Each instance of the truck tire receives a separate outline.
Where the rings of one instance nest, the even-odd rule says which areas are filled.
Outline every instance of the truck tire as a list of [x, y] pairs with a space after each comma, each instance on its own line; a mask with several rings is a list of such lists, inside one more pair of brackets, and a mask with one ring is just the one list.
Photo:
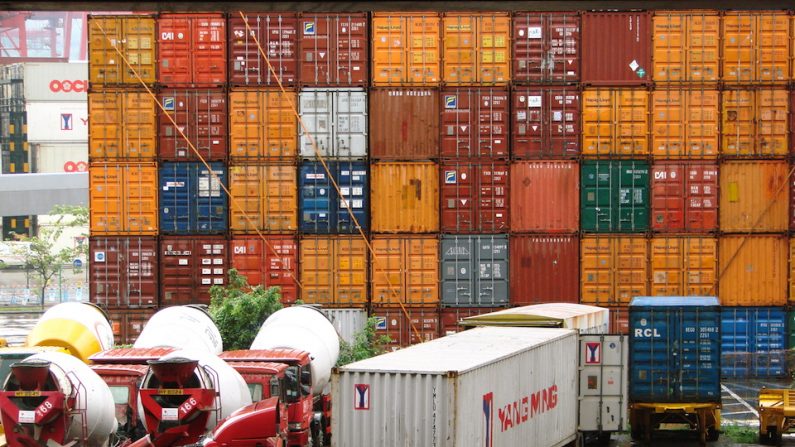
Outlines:
[[720, 434], [719, 430], [717, 428], [713, 427], [708, 427], [707, 430], [706, 437], [706, 441], [709, 442], [714, 442], [718, 441]]
[[644, 441], [645, 439], [645, 430], [642, 425], [638, 425], [636, 426], [632, 426], [631, 429], [631, 437], [633, 441]]
[[324, 434], [321, 428], [317, 427], [313, 432], [312, 436], [311, 445], [313, 447], [324, 447]]

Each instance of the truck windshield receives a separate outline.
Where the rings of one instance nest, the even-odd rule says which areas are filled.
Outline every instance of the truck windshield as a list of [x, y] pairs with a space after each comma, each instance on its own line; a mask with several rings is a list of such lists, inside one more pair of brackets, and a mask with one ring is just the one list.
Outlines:
[[291, 403], [299, 401], [300, 397], [301, 397], [299, 383], [299, 374], [300, 370], [298, 366], [289, 366], [285, 372], [285, 386], [286, 402]]
[[263, 396], [263, 389], [262, 384], [256, 383], [249, 383], [248, 386], [252, 401], [253, 402], [258, 402], [262, 400]]

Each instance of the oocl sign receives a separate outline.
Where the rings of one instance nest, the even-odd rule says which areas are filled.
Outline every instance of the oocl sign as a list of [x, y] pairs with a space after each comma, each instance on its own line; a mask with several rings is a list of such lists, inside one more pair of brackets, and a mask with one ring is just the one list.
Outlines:
[[54, 93], [73, 93], [84, 93], [88, 91], [88, 81], [84, 80], [52, 80], [49, 84], [49, 89]]

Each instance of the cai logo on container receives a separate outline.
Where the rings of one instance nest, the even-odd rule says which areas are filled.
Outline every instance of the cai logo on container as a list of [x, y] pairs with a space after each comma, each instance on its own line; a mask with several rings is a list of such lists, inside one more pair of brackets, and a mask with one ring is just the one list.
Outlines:
[[304, 22], [304, 35], [315, 35], [316, 33], [315, 23], [313, 22]]
[[455, 95], [445, 95], [444, 101], [446, 110], [447, 109], [453, 109], [457, 108], [457, 96]]

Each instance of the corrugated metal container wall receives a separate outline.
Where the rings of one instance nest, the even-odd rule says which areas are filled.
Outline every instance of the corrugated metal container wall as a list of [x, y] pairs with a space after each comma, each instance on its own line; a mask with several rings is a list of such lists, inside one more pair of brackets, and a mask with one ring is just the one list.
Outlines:
[[714, 293], [717, 285], [717, 239], [713, 237], [674, 237], [658, 236], [651, 239], [651, 285], [650, 294], [654, 296], [707, 296]]
[[767, 232], [786, 231], [788, 227], [789, 197], [788, 164], [782, 161], [747, 160], [749, 161], [730, 161], [720, 164], [720, 230], [724, 232]]
[[321, 311], [331, 322], [341, 338], [350, 344], [355, 344], [356, 335], [366, 327], [368, 322], [368, 315], [366, 309], [321, 309]]
[[[366, 232], [369, 228], [369, 220], [368, 167], [366, 162], [346, 161], [327, 161], [326, 165], [343, 196], [339, 195], [329, 179], [329, 175], [320, 162], [304, 162], [299, 169], [298, 187], [300, 192], [299, 199], [300, 230], [306, 234], [341, 233], [359, 233], [360, 228]], [[353, 212], [356, 222], [351, 216]]]
[[368, 151], [368, 140], [367, 93], [364, 89], [354, 88], [337, 88], [333, 89], [303, 89], [299, 94], [301, 124], [299, 128], [300, 154], [303, 158], [317, 158], [317, 151], [324, 157], [339, 157], [359, 159], [366, 158]]
[[[789, 282], [789, 300], [787, 304], [791, 305], [795, 305], [795, 238], [790, 238], [789, 245], [789, 263], [790, 267]], [[793, 333], [795, 333], [795, 321], [792, 326]]]
[[788, 334], [786, 329], [787, 317], [784, 307], [724, 307], [721, 311], [721, 371], [723, 377], [784, 377], [787, 373], [787, 352]]
[[722, 62], [722, 81], [729, 83], [786, 83], [790, 72], [790, 38], [788, 13], [784, 11], [726, 11], [723, 17]]
[[788, 240], [786, 236], [764, 236], [760, 235], [748, 236], [740, 235], [738, 236], [720, 236], [719, 241], [719, 261], [718, 288], [720, 301], [723, 306], [783, 306], [787, 304], [787, 288]]
[[439, 322], [439, 332], [440, 336], [445, 336], [462, 331], [463, 327], [459, 325], [460, 321], [465, 318], [493, 312], [504, 309], [501, 307], [493, 307], [489, 308], [477, 307], [467, 307], [463, 308], [458, 307], [454, 308], [444, 308], [440, 309]]
[[441, 80], [440, 66], [441, 56], [440, 15], [436, 13], [385, 12], [372, 14], [372, 85], [438, 85]]
[[88, 121], [89, 117], [86, 101], [67, 102], [63, 101], [32, 102], [28, 101], [25, 106], [27, 115], [27, 142], [32, 143], [49, 143], [53, 142], [78, 143], [84, 144], [88, 139]]
[[222, 233], [228, 229], [228, 198], [222, 186], [228, 184], [227, 168], [222, 162], [209, 163], [210, 171], [201, 162], [167, 162], [160, 165], [159, 179], [160, 191], [160, 211], [161, 233], [181, 234]]
[[375, 256], [370, 265], [371, 290], [372, 296], [371, 305], [382, 307], [414, 306], [419, 307], [436, 307], [439, 302], [439, 239], [435, 236], [375, 236], [371, 243]]
[[454, 236], [445, 234], [441, 238], [441, 266], [442, 306], [463, 307], [484, 306], [488, 307], [503, 306], [509, 304], [509, 255], [508, 236], [503, 235]]
[[509, 98], [507, 89], [499, 88], [448, 88], [442, 90], [443, 106], [441, 113], [441, 157], [452, 159], [490, 158], [504, 159], [509, 157]]
[[629, 335], [629, 311], [628, 306], [614, 306], [609, 308], [610, 316], [610, 327], [609, 334], [616, 334]]
[[[669, 161], [658, 161], [652, 166], [651, 185], [651, 229], [657, 232], [711, 232], [718, 230], [718, 162], [707, 162], [689, 161], [685, 162]], [[668, 295], [677, 295], [675, 292]]]
[[175, 14], [161, 13], [157, 19], [158, 35], [158, 59], [159, 63], [158, 80], [159, 85], [171, 87], [200, 87], [223, 86], [227, 83], [227, 44], [226, 19], [223, 14]]
[[225, 286], [228, 267], [228, 242], [224, 236], [172, 236], [174, 237], [160, 237], [160, 307], [175, 305], [198, 304], [209, 305], [210, 301], [209, 289], [214, 285]]
[[357, 85], [367, 85], [369, 76], [367, 59], [369, 51], [368, 22], [366, 13], [314, 13], [306, 12], [299, 15], [300, 77], [301, 84], [317, 86], [330, 85], [344, 86]]
[[297, 211], [298, 207], [296, 169], [295, 164], [232, 164], [230, 168], [230, 190], [231, 200], [237, 204], [231, 208], [231, 229], [234, 234], [254, 234], [260, 231], [271, 233], [293, 233], [298, 230], [297, 219]]
[[158, 252], [156, 237], [111, 237], [91, 236], [89, 240], [89, 301], [104, 308], [158, 307]]
[[299, 258], [301, 287], [301, 299], [308, 304], [318, 304], [334, 307], [364, 307], [368, 304], [367, 281], [368, 251], [364, 240], [357, 236], [305, 236], [300, 239], [299, 246], [300, 251]]
[[[581, 83], [588, 85], [636, 85], [650, 83], [652, 65], [651, 30], [651, 13], [644, 11], [635, 12], [582, 12], [582, 70]], [[604, 32], [610, 30], [609, 34]]]
[[[228, 154], [228, 127], [227, 94], [220, 90], [171, 89], [162, 91], [158, 96], [162, 109], [158, 108], [159, 138], [158, 154], [161, 161], [198, 161], [200, 156], [206, 161], [226, 161]], [[198, 153], [194, 152], [193, 147]]]
[[581, 240], [580, 258], [581, 266], [580, 280], [581, 284], [580, 303], [601, 306], [627, 305], [633, 297], [647, 295], [649, 287], [648, 274], [649, 269], [647, 240], [642, 236], [584, 236]]
[[88, 170], [88, 159], [85, 144], [75, 143], [41, 143], [39, 144], [32, 144], [32, 153], [34, 172], [39, 173], [65, 173], [84, 172]]
[[725, 156], [745, 157], [776, 156], [782, 157], [788, 154], [788, 125], [789, 93], [784, 89], [759, 89], [757, 90], [723, 90], [722, 95], [722, 107], [721, 154]]
[[522, 161], [512, 163], [510, 167], [511, 187], [511, 229], [512, 233], [530, 232], [553, 233], [573, 233], [579, 231], [579, 214], [578, 193], [580, 182], [579, 164], [575, 161]]
[[510, 264], [511, 268], [510, 283], [510, 304], [514, 306], [553, 302], [579, 303], [579, 240], [577, 236], [547, 235], [519, 236], [513, 234], [510, 238]]
[[437, 164], [431, 162], [417, 163], [371, 163], [371, 203], [379, 204], [371, 208], [371, 231], [384, 233], [401, 232], [426, 233], [439, 231], [439, 172]]
[[[156, 82], [156, 24], [153, 16], [129, 15], [127, 16], [90, 16], [88, 23], [89, 57], [89, 80], [92, 88], [114, 85], [131, 85], [140, 86], [142, 82], [150, 87]], [[125, 59], [130, 65], [132, 69], [126, 64]]]
[[250, 285], [261, 285], [265, 287], [277, 286], [280, 290], [282, 304], [287, 305], [293, 304], [298, 297], [297, 273], [298, 263], [298, 244], [295, 237], [285, 236], [265, 236], [264, 239], [258, 236], [233, 236], [230, 240], [231, 267], [237, 269], [240, 274], [246, 276]]
[[[238, 13], [230, 15], [228, 22], [229, 61], [228, 74], [230, 84], [237, 86], [277, 86], [279, 82], [286, 86], [295, 86], [298, 82], [298, 30], [299, 22], [296, 13], [250, 13], [241, 18]], [[259, 47], [261, 47], [268, 59], [263, 58]], [[268, 61], [273, 68], [273, 73], [268, 65]]]
[[393, 350], [436, 339], [439, 335], [439, 308], [414, 308], [410, 307], [400, 308], [386, 308], [372, 307], [371, 317], [376, 319], [376, 335], [381, 336], [387, 336], [391, 339], [387, 346]]
[[649, 155], [649, 91], [644, 89], [622, 89], [594, 88], [584, 90], [582, 94], [582, 155], [607, 155], [618, 156]]
[[156, 104], [154, 98], [146, 92], [117, 90], [100, 90], [88, 94], [89, 120], [89, 156], [92, 161], [110, 160], [153, 161], [157, 158], [157, 143]]
[[580, 15], [576, 12], [515, 12], [512, 19], [513, 33], [513, 65], [512, 82], [517, 83], [577, 83], [580, 79]]
[[459, 163], [443, 162], [440, 168], [442, 172], [441, 199], [441, 232], [464, 233], [477, 232], [496, 233], [507, 232], [509, 223], [508, 199], [509, 179], [508, 162]]
[[89, 168], [90, 232], [93, 236], [106, 235], [158, 235], [158, 175], [156, 162], [150, 163], [92, 163]]
[[298, 102], [298, 94], [290, 89], [283, 93], [278, 89], [234, 89], [229, 94], [229, 153], [231, 162], [265, 159], [293, 160], [297, 155], [298, 136], [297, 132], [298, 120], [293, 110]]
[[693, 158], [716, 158], [719, 150], [719, 92], [714, 89], [697, 88], [699, 89], [657, 89], [652, 94], [652, 113], [651, 152], [655, 157], [676, 158], [682, 157]]
[[649, 204], [649, 167], [646, 162], [633, 160], [608, 160], [606, 161], [583, 161], [581, 165], [581, 200], [580, 204], [581, 230], [599, 232], [629, 232], [646, 231], [649, 226], [648, 220]]
[[511, 29], [510, 18], [507, 13], [445, 13], [442, 20], [443, 68], [443, 80], [446, 85], [505, 85], [510, 81], [511, 57]]
[[110, 320], [115, 342], [120, 345], [125, 344], [132, 345], [138, 337], [146, 323], [157, 310], [153, 308], [143, 308], [137, 309], [124, 308], [120, 309], [104, 309], [108, 315]]
[[[6, 84], [3, 96], [8, 99], [24, 99], [27, 104], [40, 101], [68, 101], [85, 102], [89, 88], [88, 79], [88, 62], [26, 62], [13, 65], [5, 65], [4, 69], [15, 73], [7, 73], [1, 77], [5, 80], [11, 82]], [[22, 79], [22, 86], [12, 81]], [[6, 105], [5, 110], [9, 111]]]
[[511, 148], [511, 155], [514, 159], [555, 157], [560, 158], [574, 158], [580, 154], [580, 91], [574, 87], [515, 87], [512, 93]]
[[439, 91], [435, 89], [408, 88], [404, 89], [373, 89], [369, 90], [370, 108], [370, 159], [419, 160], [435, 159], [439, 157], [440, 117]]
[[655, 10], [653, 17], [653, 79], [655, 83], [715, 83], [719, 80], [720, 68], [720, 50], [721, 40], [720, 17], [717, 11], [699, 10], [687, 11]]

